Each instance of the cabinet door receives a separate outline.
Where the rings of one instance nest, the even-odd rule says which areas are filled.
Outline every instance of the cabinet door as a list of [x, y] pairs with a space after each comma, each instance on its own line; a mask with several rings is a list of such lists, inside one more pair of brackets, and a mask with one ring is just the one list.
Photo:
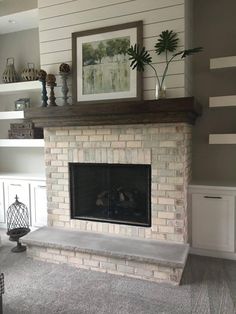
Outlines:
[[[18, 196], [18, 200], [27, 206], [29, 213], [29, 217], [30, 215], [30, 210], [29, 191], [29, 183], [24, 181], [18, 180], [6, 180], [4, 183], [5, 199], [5, 203], [6, 213], [8, 208], [13, 202], [14, 204], [16, 195]], [[30, 226], [31, 224], [31, 216], [30, 218]]]
[[234, 212], [235, 201], [234, 200], [234, 196], [217, 195], [211, 196], [212, 195], [192, 194], [192, 216], [193, 238], [193, 247], [198, 248], [222, 251], [234, 252], [234, 227], [235, 223]]
[[4, 192], [3, 181], [0, 181], [0, 224], [2, 224], [6, 223], [6, 216], [4, 202]]
[[31, 210], [32, 222], [32, 226], [37, 227], [43, 226], [47, 225], [47, 204], [46, 189], [46, 185], [45, 181], [37, 181], [39, 182], [35, 182], [31, 183], [30, 187], [31, 191]]

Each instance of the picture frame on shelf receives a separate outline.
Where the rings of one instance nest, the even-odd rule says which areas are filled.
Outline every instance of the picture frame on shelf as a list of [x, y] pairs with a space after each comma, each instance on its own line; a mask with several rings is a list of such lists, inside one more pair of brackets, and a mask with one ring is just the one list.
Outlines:
[[133, 71], [130, 67], [130, 63], [129, 56], [126, 52], [129, 47], [136, 44], [142, 45], [142, 31], [143, 25], [142, 21], [137, 21], [118, 25], [72, 33], [72, 54], [73, 76], [72, 92], [74, 104], [92, 102], [124, 101], [131, 100], [133, 101], [142, 99], [142, 74], [137, 71]]

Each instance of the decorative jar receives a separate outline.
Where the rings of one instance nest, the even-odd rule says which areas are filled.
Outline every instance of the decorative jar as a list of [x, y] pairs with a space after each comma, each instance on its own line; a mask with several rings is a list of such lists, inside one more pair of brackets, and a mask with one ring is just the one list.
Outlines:
[[6, 67], [3, 73], [2, 78], [3, 82], [6, 83], [10, 83], [17, 82], [19, 79], [19, 77], [15, 69], [14, 64], [14, 58], [7, 58]]

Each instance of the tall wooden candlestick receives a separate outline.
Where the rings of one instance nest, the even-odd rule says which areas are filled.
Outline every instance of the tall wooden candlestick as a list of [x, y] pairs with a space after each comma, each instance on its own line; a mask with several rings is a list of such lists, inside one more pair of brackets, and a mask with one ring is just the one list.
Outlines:
[[60, 72], [60, 74], [62, 81], [62, 89], [61, 87], [63, 102], [63, 106], [68, 105], [69, 105], [68, 101], [66, 100], [68, 100], [68, 96], [67, 96], [69, 89], [67, 84], [67, 80], [69, 75], [69, 73]]
[[69, 105], [68, 101], [68, 96], [67, 96], [69, 89], [67, 83], [68, 76], [70, 75], [71, 70], [69, 65], [65, 63], [62, 63], [59, 68], [59, 73], [61, 77], [62, 81], [62, 89], [61, 87], [63, 102], [63, 106]]

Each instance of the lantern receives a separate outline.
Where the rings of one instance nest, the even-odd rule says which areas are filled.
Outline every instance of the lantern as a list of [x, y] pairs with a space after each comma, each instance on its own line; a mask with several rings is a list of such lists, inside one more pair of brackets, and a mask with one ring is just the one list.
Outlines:
[[16, 194], [15, 201], [13, 204], [9, 206], [7, 213], [7, 235], [9, 235], [9, 240], [11, 241], [15, 241], [17, 242], [17, 246], [12, 249], [12, 252], [22, 252], [26, 250], [26, 247], [22, 245], [19, 241], [19, 238], [23, 237], [25, 235], [30, 232], [29, 225], [29, 212], [27, 207], [23, 203], [19, 202], [18, 197]]

